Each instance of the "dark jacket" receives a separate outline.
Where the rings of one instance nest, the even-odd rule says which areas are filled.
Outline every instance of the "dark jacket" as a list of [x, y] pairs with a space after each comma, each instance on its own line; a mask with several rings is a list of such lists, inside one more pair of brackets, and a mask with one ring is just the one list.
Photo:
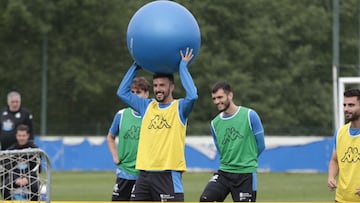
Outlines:
[[[11, 158], [13, 159], [5, 159], [4, 162], [4, 167], [8, 170], [12, 169], [12, 171], [16, 174], [31, 174], [31, 176], [37, 176], [38, 172], [40, 172], [41, 168], [40, 161], [40, 157], [36, 157], [35, 155], [29, 154], [23, 154], [21, 155], [13, 155], [15, 156]], [[9, 147], [8, 150], [19, 150], [31, 148], [39, 148], [36, 144], [31, 141], [28, 142], [28, 143], [24, 145], [20, 145], [16, 143]]]
[[32, 116], [30, 112], [25, 109], [21, 108], [17, 111], [15, 112], [11, 112], [8, 107], [2, 110], [1, 109], [0, 119], [1, 125], [0, 138], [1, 148], [0, 150], [6, 150], [12, 145], [17, 142], [15, 134], [16, 134], [16, 127], [21, 124], [24, 124], [28, 126], [30, 130], [30, 140], [34, 140], [34, 131], [33, 127]]

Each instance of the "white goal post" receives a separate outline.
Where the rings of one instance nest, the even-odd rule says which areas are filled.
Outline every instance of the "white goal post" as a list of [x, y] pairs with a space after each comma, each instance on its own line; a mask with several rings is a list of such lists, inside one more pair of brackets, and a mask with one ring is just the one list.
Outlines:
[[344, 101], [344, 95], [343, 95], [347, 84], [359, 84], [360, 86], [360, 77], [339, 77], [338, 94], [339, 102], [338, 107], [338, 112], [337, 125], [338, 123], [337, 129], [345, 123], [343, 103]]
[[42, 150], [38, 148], [26, 148], [28, 149], [14, 150], [6, 150], [0, 151], [0, 189], [2, 202], [28, 202], [33, 201], [50, 203], [51, 185], [51, 166], [50, 161], [46, 153]]

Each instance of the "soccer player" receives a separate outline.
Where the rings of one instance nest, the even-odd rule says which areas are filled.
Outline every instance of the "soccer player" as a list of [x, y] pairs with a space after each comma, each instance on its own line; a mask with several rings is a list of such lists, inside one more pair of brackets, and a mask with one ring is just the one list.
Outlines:
[[[135, 168], [136, 159], [138, 144], [141, 122], [140, 114], [130, 108], [125, 108], [118, 111], [115, 115], [107, 136], [108, 147], [112, 155], [114, 164], [117, 165], [116, 174], [116, 180], [112, 195], [112, 201], [129, 201], [130, 199], [131, 191], [139, 173]], [[148, 98], [149, 96], [150, 83], [143, 77], [138, 77], [133, 79], [131, 90], [131, 92], [143, 98]], [[118, 137], [118, 142], [116, 145], [116, 137]]]
[[175, 88], [174, 79], [172, 74], [153, 74], [153, 88], [155, 99], [148, 99], [140, 98], [131, 92], [131, 82], [140, 68], [136, 63], [130, 68], [124, 77], [119, 87], [117, 94], [122, 101], [138, 112], [143, 117], [140, 134], [137, 157], [136, 167], [140, 172], [130, 199], [136, 201], [184, 201], [184, 191], [182, 181], [182, 174], [186, 169], [186, 164], [184, 155], [186, 126], [188, 117], [198, 96], [196, 88], [187, 67], [188, 62], [193, 58], [192, 49], [187, 48], [184, 54], [181, 50], [180, 53], [182, 59], [179, 65], [179, 73], [182, 84], [186, 92], [186, 97], [179, 99], [174, 99], [172, 94]]
[[30, 140], [34, 140], [34, 132], [32, 120], [32, 114], [27, 110], [21, 107], [21, 97], [20, 93], [15, 91], [10, 91], [7, 96], [7, 107], [1, 110], [0, 120], [1, 124], [0, 139], [0, 144], [1, 150], [5, 150], [9, 147], [17, 142], [15, 134], [16, 134], [16, 127], [21, 124], [26, 124], [29, 128]]
[[[334, 134], [334, 143], [332, 156], [328, 168], [328, 187], [331, 191], [336, 190], [335, 199], [336, 202], [360, 202], [360, 158], [360, 118], [360, 89], [349, 89], [344, 92], [344, 101], [343, 105], [344, 109], [345, 119], [348, 123], [339, 128]], [[338, 176], [338, 182], [335, 180]]]
[[265, 148], [264, 137], [264, 130], [260, 119], [257, 113], [253, 110], [243, 106], [238, 106], [233, 103], [233, 92], [230, 85], [225, 82], [217, 82], [212, 89], [212, 99], [220, 113], [211, 122], [211, 131], [215, 144], [220, 155], [220, 165], [219, 169], [212, 177], [208, 183], [200, 197], [200, 202], [215, 202], [213, 201], [223, 202], [228, 194], [231, 193], [234, 202], [252, 202], [256, 201], [256, 194], [258, 158]]

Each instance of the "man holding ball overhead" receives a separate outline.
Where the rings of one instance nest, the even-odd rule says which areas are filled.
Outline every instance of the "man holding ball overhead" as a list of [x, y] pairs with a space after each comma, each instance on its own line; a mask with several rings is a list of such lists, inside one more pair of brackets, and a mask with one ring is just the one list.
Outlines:
[[186, 92], [186, 97], [179, 99], [174, 99], [172, 94], [175, 87], [173, 74], [163, 74], [155, 73], [153, 76], [153, 89], [155, 98], [151, 99], [140, 98], [135, 94], [131, 92], [131, 87], [132, 81], [141, 67], [134, 63], [130, 68], [124, 77], [118, 89], [117, 94], [122, 101], [141, 114], [142, 120], [138, 149], [136, 167], [140, 172], [132, 192], [131, 200], [136, 201], [184, 201], [184, 191], [182, 181], [182, 172], [186, 171], [186, 164], [184, 154], [186, 127], [188, 117], [193, 108], [194, 104], [198, 97], [196, 88], [187, 66], [194, 55], [192, 49], [187, 48], [186, 51], [180, 50], [181, 60], [179, 66], [179, 73], [181, 82]]

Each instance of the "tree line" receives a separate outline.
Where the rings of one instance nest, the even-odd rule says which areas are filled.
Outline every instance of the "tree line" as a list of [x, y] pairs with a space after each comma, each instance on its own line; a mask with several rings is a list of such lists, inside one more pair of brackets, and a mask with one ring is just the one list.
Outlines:
[[[212, 102], [210, 91], [212, 84], [220, 80], [228, 81], [233, 86], [235, 103], [256, 109], [262, 120], [266, 135], [332, 135], [333, 130], [332, 71], [332, 16], [333, 9], [332, 0], [304, 0], [300, 1], [284, 0], [240, 0], [215, 1], [211, 0], [196, 1], [176, 0], [191, 12], [198, 21], [202, 39], [199, 54], [189, 68], [198, 90], [199, 98], [188, 121], [188, 134], [208, 135], [210, 120], [218, 113]], [[140, 0], [59, 0], [2, 0], [0, 4], [0, 67], [1, 102], [6, 106], [6, 93], [11, 90], [17, 90], [22, 94], [23, 106], [33, 111], [36, 132], [40, 134], [42, 75], [44, 56], [46, 56], [47, 78], [47, 135], [89, 134], [105, 135], [116, 111], [126, 106], [116, 97], [116, 91], [123, 76], [133, 62], [126, 45], [126, 36], [127, 26], [131, 18], [137, 10], [150, 1]], [[359, 3], [355, 0], [340, 1], [340, 63], [344, 64], [340, 70], [340, 76], [359, 76]], [[185, 94], [177, 75], [175, 97], [181, 97]], [[140, 74], [151, 80], [151, 74], [143, 70]]]

